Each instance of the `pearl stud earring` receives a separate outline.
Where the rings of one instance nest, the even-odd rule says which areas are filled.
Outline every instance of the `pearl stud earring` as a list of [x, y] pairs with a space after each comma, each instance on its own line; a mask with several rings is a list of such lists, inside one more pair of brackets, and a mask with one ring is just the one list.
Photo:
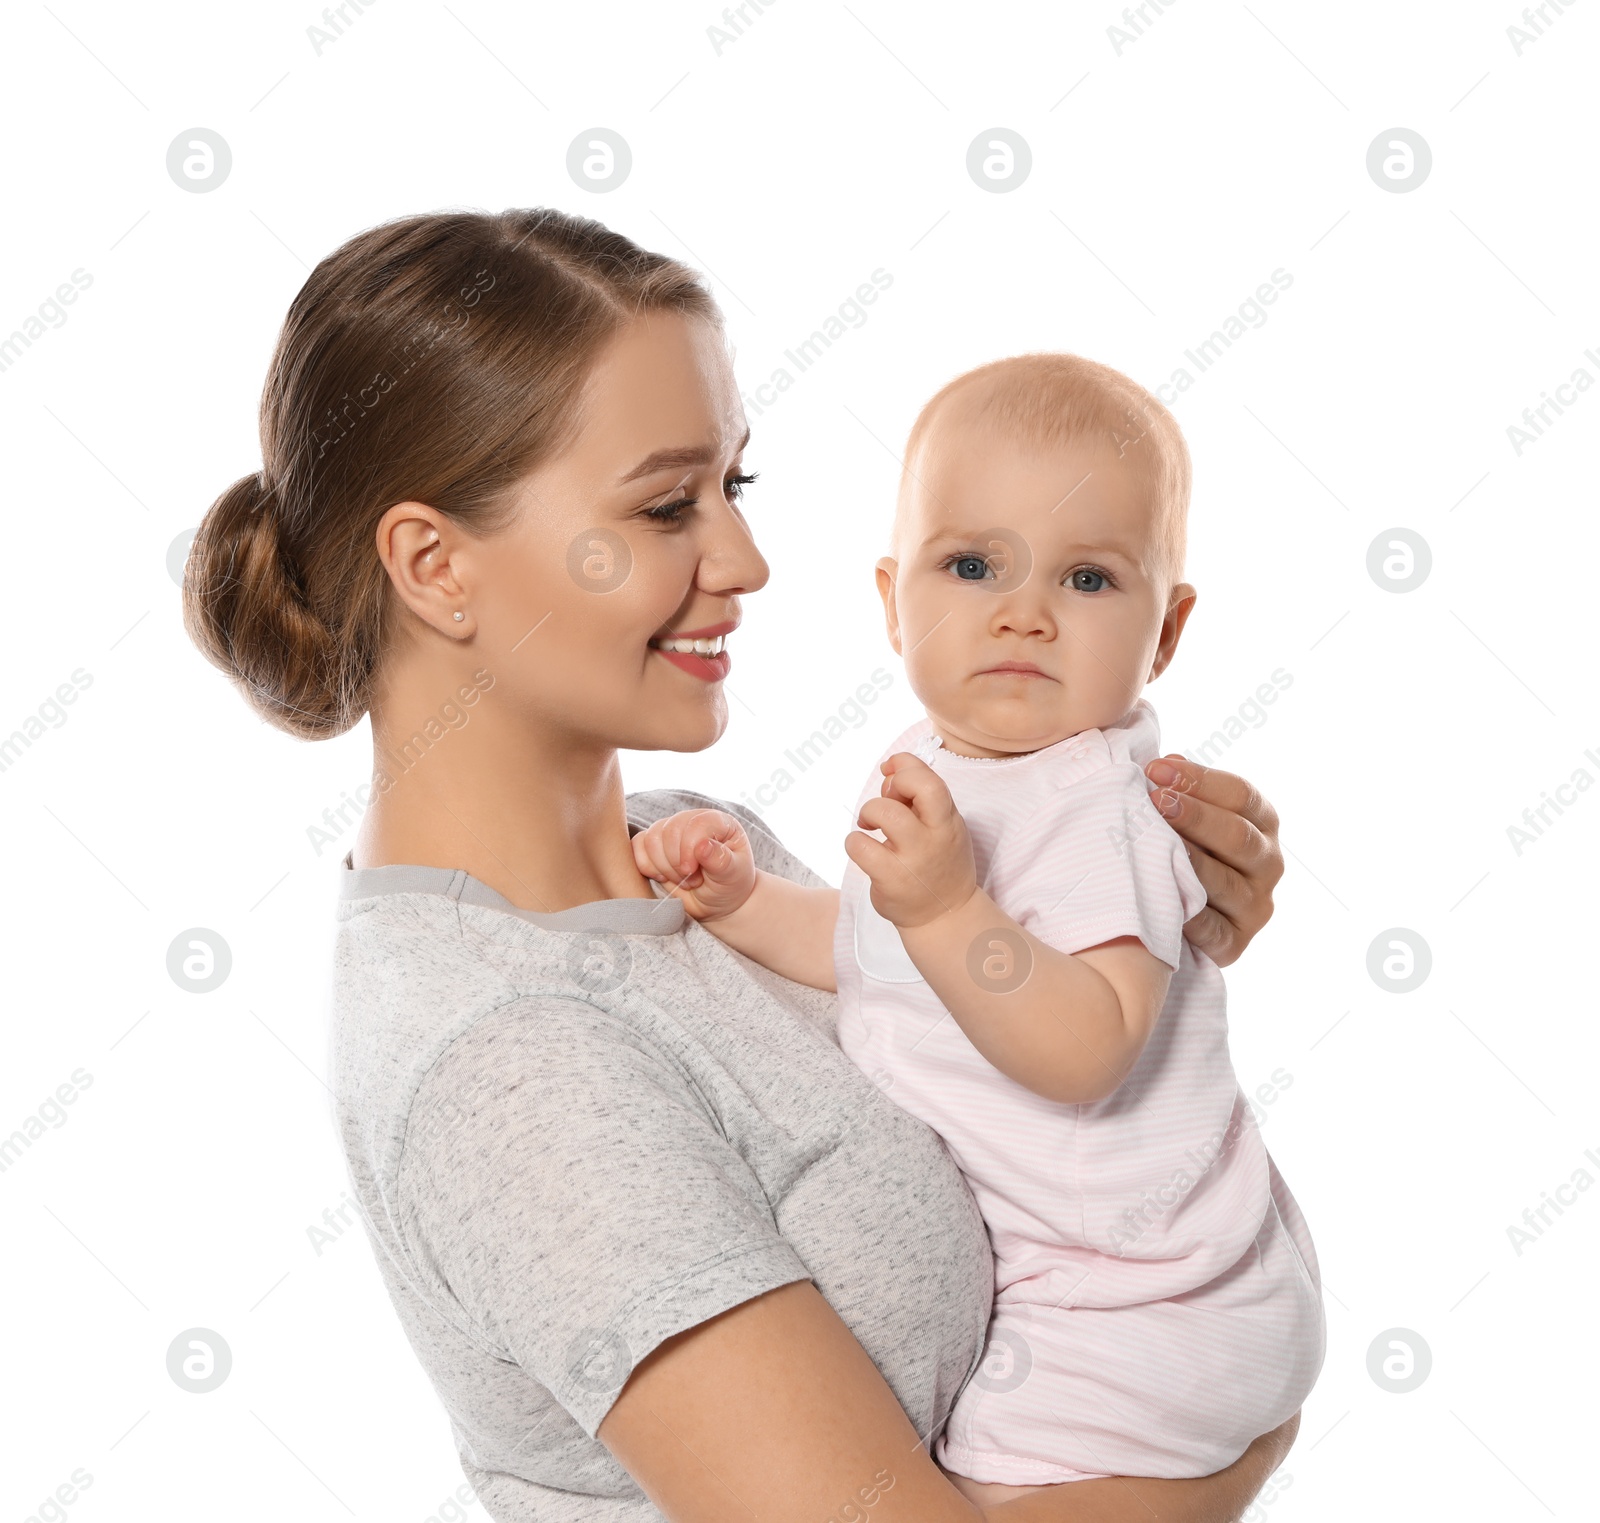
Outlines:
[[464, 619], [464, 613], [458, 610], [453, 615], [454, 620], [461, 621]]

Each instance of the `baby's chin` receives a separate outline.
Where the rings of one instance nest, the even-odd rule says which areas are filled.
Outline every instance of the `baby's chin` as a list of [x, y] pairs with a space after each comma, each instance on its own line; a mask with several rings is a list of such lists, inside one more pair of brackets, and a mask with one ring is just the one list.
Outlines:
[[995, 753], [1002, 755], [1019, 755], [1043, 749], [1090, 727], [1082, 724], [1059, 723], [1041, 729], [1036, 722], [1032, 724], [992, 716], [958, 715], [945, 718], [929, 713], [946, 748], [961, 754], [984, 755]]
[[1041, 750], [1086, 731], [1114, 724], [1124, 715], [1095, 712], [1058, 711], [1047, 714], [1021, 705], [987, 704], [977, 708], [957, 708], [937, 712], [930, 706], [927, 713], [939, 732], [946, 748], [970, 755], [1019, 755]]

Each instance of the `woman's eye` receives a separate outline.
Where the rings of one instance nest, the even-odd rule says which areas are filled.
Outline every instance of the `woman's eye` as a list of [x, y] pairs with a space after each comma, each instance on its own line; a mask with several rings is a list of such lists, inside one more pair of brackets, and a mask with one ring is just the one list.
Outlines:
[[1109, 581], [1103, 572], [1088, 568], [1081, 568], [1070, 575], [1069, 584], [1074, 590], [1089, 593], [1097, 592], [1109, 585]]
[[[687, 511], [695, 507], [699, 501], [698, 497], [686, 496], [654, 506], [647, 510], [645, 516], [662, 523], [677, 524], [682, 522]], [[757, 473], [733, 475], [724, 481], [724, 494], [731, 500], [736, 502], [743, 497], [743, 488], [757, 480]]]
[[989, 573], [989, 565], [984, 557], [976, 555], [967, 555], [958, 557], [948, 564], [958, 579], [974, 581], [985, 579]]

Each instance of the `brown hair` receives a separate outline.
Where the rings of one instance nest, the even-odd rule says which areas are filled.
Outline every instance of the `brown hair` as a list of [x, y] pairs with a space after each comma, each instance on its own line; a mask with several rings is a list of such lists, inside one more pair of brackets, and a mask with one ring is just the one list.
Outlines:
[[588, 219], [539, 208], [417, 215], [369, 228], [320, 261], [290, 306], [259, 403], [263, 470], [234, 482], [210, 507], [192, 545], [183, 582], [184, 626], [207, 658], [239, 683], [248, 700], [270, 723], [306, 739], [343, 733], [365, 714], [384, 643], [392, 587], [375, 550], [375, 525], [391, 504], [424, 501], [478, 534], [504, 527], [506, 490], [563, 445], [573, 429], [582, 384], [602, 342], [639, 311], [672, 310], [720, 322], [717, 304], [694, 271]]
[[964, 422], [989, 425], [1002, 434], [1039, 447], [1067, 444], [1104, 444], [1130, 463], [1157, 505], [1162, 556], [1174, 582], [1181, 578], [1186, 550], [1186, 530], [1192, 471], [1188, 449], [1174, 416], [1152, 393], [1115, 368], [1071, 353], [1033, 352], [997, 360], [967, 371], [945, 385], [922, 407], [908, 438], [896, 526], [897, 536], [916, 454], [946, 413], [955, 412]]

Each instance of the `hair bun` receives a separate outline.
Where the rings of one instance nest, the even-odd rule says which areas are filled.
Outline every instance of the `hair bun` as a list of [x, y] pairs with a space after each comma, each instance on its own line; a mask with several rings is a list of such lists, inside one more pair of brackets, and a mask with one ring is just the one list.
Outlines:
[[218, 497], [202, 521], [190, 551], [183, 578], [183, 618], [188, 633], [210, 661], [239, 684], [248, 700], [269, 722], [304, 738], [320, 738], [342, 732], [359, 719], [338, 692], [333, 637], [307, 601], [303, 581], [286, 553], [280, 534], [282, 518], [274, 489], [258, 471], [235, 482]]

